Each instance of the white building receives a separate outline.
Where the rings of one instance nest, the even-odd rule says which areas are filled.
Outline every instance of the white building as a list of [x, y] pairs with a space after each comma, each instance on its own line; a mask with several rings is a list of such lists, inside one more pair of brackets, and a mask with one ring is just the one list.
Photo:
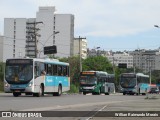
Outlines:
[[151, 69], [151, 71], [154, 70], [160, 70], [160, 50], [148, 50], [142, 49], [140, 50], [136, 50], [131, 53], [132, 54], [134, 58], [133, 60], [134, 60], [133, 62], [135, 67], [136, 67], [143, 70], [145, 73], [149, 72]]
[[16, 19], [12, 18], [5, 18], [4, 21], [4, 33], [3, 50], [3, 61], [6, 62], [4, 61], [8, 58], [13, 58], [25, 56], [25, 52], [26, 38], [26, 20], [28, 19], [24, 18], [20, 18]]
[[100, 47], [99, 47], [92, 49], [88, 49], [87, 54], [88, 57], [97, 56], [102, 56], [106, 57], [107, 55], [107, 51], [103, 50], [99, 50]]
[[58, 31], [59, 33], [55, 35], [55, 45], [57, 45], [57, 52], [56, 56], [61, 57], [66, 57], [73, 56], [74, 52], [74, 16], [70, 14], [55, 14], [55, 30], [53, 31], [57, 32]]
[[[80, 39], [82, 38], [78, 39], [80, 38], [75, 38], [74, 41], [74, 54], [75, 56], [81, 54], [81, 57], [84, 59], [88, 58], [87, 57], [87, 40], [85, 39]], [[80, 52], [79, 53], [79, 51], [80, 51]]]
[[55, 10], [55, 7], [39, 7], [39, 11], [37, 13], [36, 18], [36, 22], [43, 22], [43, 24], [38, 24], [37, 26], [41, 29], [37, 32], [42, 36], [39, 38], [38, 48], [40, 56], [43, 56], [43, 52], [40, 51], [43, 51], [43, 46], [52, 46], [53, 44], [57, 46], [57, 54], [55, 54], [55, 56], [60, 57], [66, 57], [71, 56], [73, 55], [73, 51], [74, 33], [74, 16], [70, 14], [54, 14]]
[[129, 53], [116, 53], [112, 55], [108, 55], [107, 57], [110, 62], [116, 66], [120, 65], [119, 64], [119, 63], [123, 63], [127, 64], [127, 68], [133, 68], [133, 56], [128, 54]]
[[[4, 61], [8, 58], [14, 58], [27, 56], [32, 57], [38, 56], [36, 57], [42, 57], [44, 56], [43, 51], [43, 47], [46, 46], [52, 46], [54, 43], [57, 47], [57, 54], [55, 54], [55, 56], [60, 57], [65, 57], [72, 56], [74, 50], [73, 46], [74, 42], [74, 16], [70, 14], [55, 14], [55, 7], [39, 7], [39, 10], [36, 15], [36, 18], [5, 18], [4, 21], [4, 34], [3, 53], [3, 61]], [[4, 46], [8, 45], [5, 48]]]

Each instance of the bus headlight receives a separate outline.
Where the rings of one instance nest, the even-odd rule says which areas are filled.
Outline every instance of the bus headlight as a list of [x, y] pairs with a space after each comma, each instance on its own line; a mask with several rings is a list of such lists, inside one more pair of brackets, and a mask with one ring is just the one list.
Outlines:
[[7, 83], [6, 82], [4, 86], [6, 87], [8, 87], [11, 86]]
[[31, 81], [28, 86], [28, 87], [32, 87], [33, 83]]

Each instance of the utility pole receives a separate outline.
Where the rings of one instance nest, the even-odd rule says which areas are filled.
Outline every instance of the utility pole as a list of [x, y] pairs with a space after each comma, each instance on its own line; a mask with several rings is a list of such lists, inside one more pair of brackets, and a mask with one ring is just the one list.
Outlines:
[[[151, 62], [155, 60], [154, 59], [153, 57], [156, 55], [153, 51], [153, 53], [144, 53], [142, 54], [149, 57], [146, 58], [146, 62], [148, 61], [149, 74], [150, 78], [149, 77], [150, 85], [152, 83], [151, 79], [153, 78], [151, 78], [152, 74], [152, 70], [150, 69], [152, 69], [152, 65]], [[151, 58], [151, 56], [152, 56], [152, 57]], [[147, 64], [148, 63], [146, 63], [146, 64]]]
[[31, 32], [27, 32], [29, 33], [33, 33], [34, 35], [35, 41], [34, 39], [35, 45], [35, 58], [37, 58], [37, 51], [38, 53], [37, 45], [38, 41], [37, 40], [37, 36], [41, 36], [40, 35], [36, 33], [36, 32], [41, 29], [37, 28], [36, 29], [36, 25], [41, 23], [42, 24], [44, 23], [42, 22], [27, 22], [27, 25], [31, 24], [34, 25], [32, 29], [35, 31]]
[[82, 59], [81, 56], [82, 58], [81, 53], [81, 43], [82, 39], [86, 39], [86, 37], [80, 37], [80, 35], [78, 39], [79, 41], [79, 60], [80, 68], [80, 72], [82, 72]]

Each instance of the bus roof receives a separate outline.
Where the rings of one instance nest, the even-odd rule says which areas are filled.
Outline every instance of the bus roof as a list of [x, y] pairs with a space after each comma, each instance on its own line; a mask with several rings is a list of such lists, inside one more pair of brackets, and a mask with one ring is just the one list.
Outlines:
[[116, 76], [114, 74], [110, 74], [104, 71], [96, 71], [90, 70], [92, 71], [82, 71], [81, 74], [84, 73], [88, 74], [91, 73], [95, 73], [97, 75], [101, 75], [99, 76], [103, 75], [104, 77], [104, 75], [109, 76], [114, 76], [112, 77]]
[[45, 58], [47, 59], [35, 58], [10, 58], [12, 59], [8, 59], [5, 61], [15, 59], [30, 59], [34, 61], [37, 61], [45, 63], [49, 63], [53, 64], [64, 65], [68, 66], [69, 64], [70, 63], [62, 62], [61, 62], [57, 59], [53, 59]]
[[126, 74], [131, 75], [133, 75], [145, 77], [149, 77], [149, 75], [145, 75], [142, 73], [123, 73], [120, 75], [128, 75]]

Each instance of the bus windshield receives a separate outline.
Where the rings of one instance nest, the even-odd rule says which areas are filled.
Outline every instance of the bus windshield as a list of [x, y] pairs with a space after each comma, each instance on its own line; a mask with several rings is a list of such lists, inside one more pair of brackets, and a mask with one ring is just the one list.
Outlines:
[[81, 76], [80, 78], [80, 82], [81, 86], [83, 84], [96, 84], [97, 82], [97, 78], [94, 76]]
[[128, 78], [122, 77], [120, 81], [120, 85], [124, 88], [132, 88], [136, 86], [136, 78]]
[[6, 81], [10, 84], [21, 84], [28, 83], [33, 77], [33, 66], [32, 64], [28, 64], [22, 63], [24, 64], [20, 63], [20, 64], [15, 62], [11, 64], [9, 63], [11, 62], [6, 62], [6, 66], [5, 77]]

